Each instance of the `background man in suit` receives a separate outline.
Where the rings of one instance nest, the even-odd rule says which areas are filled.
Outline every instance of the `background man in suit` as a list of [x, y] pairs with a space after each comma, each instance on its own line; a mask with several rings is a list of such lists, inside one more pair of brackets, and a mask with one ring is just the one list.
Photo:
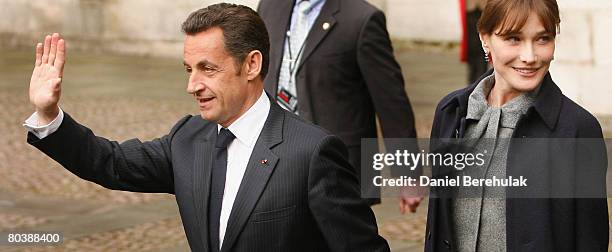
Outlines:
[[29, 142], [78, 176], [111, 189], [175, 194], [190, 247], [195, 251], [390, 251], [386, 241], [378, 235], [374, 214], [359, 197], [358, 181], [348, 161], [346, 148], [339, 139], [287, 112], [271, 102], [263, 90], [263, 79], [267, 73], [269, 42], [264, 23], [255, 12], [247, 7], [229, 4], [216, 4], [192, 13], [183, 24], [184, 38], [184, 64], [189, 77], [187, 91], [193, 95], [201, 111], [201, 117], [187, 115], [175, 125], [167, 136], [143, 143], [135, 138], [120, 144], [94, 135], [92, 131], [78, 123], [58, 107], [65, 55], [65, 42], [57, 33], [47, 37], [36, 48], [36, 62], [30, 85], [30, 100], [37, 110], [26, 122]]
[[[376, 138], [376, 114], [378, 114], [384, 137], [399, 138], [415, 138], [416, 134], [412, 109], [404, 89], [404, 82], [399, 64], [395, 60], [386, 25], [384, 13], [363, 0], [263, 0], [259, 3], [258, 11], [269, 29], [271, 45], [270, 72], [264, 80], [265, 90], [271, 94], [276, 94], [277, 102], [285, 108], [339, 136], [348, 146], [350, 163], [360, 172], [361, 168], [361, 138]], [[377, 188], [363, 182], [361, 190], [371, 196]], [[373, 174], [363, 174], [360, 178], [365, 181], [370, 181]], [[370, 204], [378, 203], [379, 199], [370, 199]]]

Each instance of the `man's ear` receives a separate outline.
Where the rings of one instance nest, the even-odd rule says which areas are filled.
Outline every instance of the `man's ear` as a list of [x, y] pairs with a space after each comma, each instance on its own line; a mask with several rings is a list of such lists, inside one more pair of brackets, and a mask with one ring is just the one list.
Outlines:
[[255, 51], [252, 51], [246, 56], [245, 61], [245, 65], [247, 77], [249, 81], [256, 79], [260, 74], [262, 67], [263, 61], [263, 57], [261, 52], [257, 50], [253, 50]]

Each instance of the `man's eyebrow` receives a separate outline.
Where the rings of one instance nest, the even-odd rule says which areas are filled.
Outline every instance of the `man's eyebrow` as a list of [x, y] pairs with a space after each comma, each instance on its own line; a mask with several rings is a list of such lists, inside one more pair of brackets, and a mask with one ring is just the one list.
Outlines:
[[205, 59], [200, 61], [196, 64], [196, 65], [198, 69], [213, 68], [219, 68], [219, 66]]
[[[198, 68], [203, 68], [207, 67], [218, 68], [218, 65], [215, 64], [205, 59], [200, 61], [196, 64], [197, 69]], [[183, 61], [183, 65], [188, 67], [192, 67], [185, 61]]]

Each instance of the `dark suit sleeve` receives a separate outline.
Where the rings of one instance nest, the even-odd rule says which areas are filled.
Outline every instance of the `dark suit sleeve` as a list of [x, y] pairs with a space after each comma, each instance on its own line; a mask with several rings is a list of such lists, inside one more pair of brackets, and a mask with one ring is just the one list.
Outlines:
[[142, 143], [137, 139], [132, 139], [120, 144], [94, 135], [90, 129], [78, 123], [66, 113], [63, 120], [57, 131], [42, 139], [37, 138], [34, 134], [28, 132], [28, 143], [37, 148], [79, 177], [98, 184], [110, 189], [143, 192], [174, 193], [173, 177], [171, 159], [171, 141], [174, 134], [189, 117], [185, 117], [177, 123], [169, 134], [158, 139]]
[[353, 170], [347, 160], [347, 151], [343, 143], [337, 137], [329, 136], [320, 142], [310, 160], [309, 185], [309, 205], [312, 213], [331, 251], [389, 251], [388, 244], [378, 233], [375, 217], [372, 211], [366, 203], [360, 196], [358, 181]]
[[587, 120], [578, 120], [584, 125], [579, 133], [578, 140], [577, 157], [576, 184], [579, 189], [578, 193], [586, 195], [578, 195], [575, 200], [576, 218], [574, 224], [576, 228], [576, 251], [607, 251], [609, 240], [609, 224], [608, 207], [606, 193], [607, 152], [600, 125], [594, 117], [589, 114]]
[[362, 75], [364, 79], [379, 118], [384, 137], [403, 138], [412, 138], [416, 137], [414, 117], [412, 109], [404, 88], [404, 82], [400, 66], [395, 59], [393, 54], [393, 50], [386, 27], [386, 20], [383, 12], [376, 10], [373, 14], [368, 17], [361, 29], [357, 46], [357, 60]]

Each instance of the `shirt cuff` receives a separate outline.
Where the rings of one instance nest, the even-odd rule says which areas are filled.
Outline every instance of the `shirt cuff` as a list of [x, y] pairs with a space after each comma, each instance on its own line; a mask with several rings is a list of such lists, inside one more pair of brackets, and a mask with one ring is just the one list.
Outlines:
[[64, 115], [63, 110], [59, 107], [59, 113], [57, 117], [53, 121], [46, 125], [39, 125], [39, 120], [37, 112], [34, 112], [30, 117], [26, 119], [23, 125], [26, 129], [40, 139], [42, 139], [51, 134], [55, 132], [60, 126], [63, 120]]

